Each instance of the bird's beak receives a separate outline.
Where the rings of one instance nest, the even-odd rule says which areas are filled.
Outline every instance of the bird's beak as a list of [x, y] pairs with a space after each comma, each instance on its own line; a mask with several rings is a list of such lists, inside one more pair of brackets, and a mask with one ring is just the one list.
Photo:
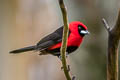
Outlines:
[[85, 35], [90, 34], [88, 31], [89, 30], [81, 30], [80, 33]]

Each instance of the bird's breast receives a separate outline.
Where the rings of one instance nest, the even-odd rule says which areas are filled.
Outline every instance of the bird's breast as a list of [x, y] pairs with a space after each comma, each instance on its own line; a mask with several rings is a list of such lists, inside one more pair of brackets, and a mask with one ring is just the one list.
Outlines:
[[78, 36], [80, 35], [74, 34], [70, 34], [68, 38], [68, 44], [67, 42], [68, 46], [75, 46], [79, 47], [82, 41], [82, 37]]

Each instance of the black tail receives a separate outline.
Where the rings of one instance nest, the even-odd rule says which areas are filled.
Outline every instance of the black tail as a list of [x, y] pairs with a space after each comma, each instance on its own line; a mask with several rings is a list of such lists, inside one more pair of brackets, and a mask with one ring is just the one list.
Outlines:
[[9, 52], [15, 54], [23, 52], [35, 50], [35, 46], [28, 46], [30, 47], [26, 47], [15, 50]]

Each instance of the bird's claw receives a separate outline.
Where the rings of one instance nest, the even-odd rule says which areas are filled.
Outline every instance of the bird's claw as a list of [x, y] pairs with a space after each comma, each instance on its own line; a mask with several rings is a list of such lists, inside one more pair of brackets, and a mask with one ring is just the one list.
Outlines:
[[62, 58], [60, 54], [58, 57], [62, 62]]

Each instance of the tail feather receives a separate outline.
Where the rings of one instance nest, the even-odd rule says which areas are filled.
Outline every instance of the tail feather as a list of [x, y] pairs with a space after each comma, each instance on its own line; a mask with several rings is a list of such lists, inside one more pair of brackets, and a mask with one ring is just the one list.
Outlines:
[[30, 47], [26, 47], [15, 50], [9, 52], [15, 54], [23, 52], [35, 50], [35, 46], [28, 46]]

